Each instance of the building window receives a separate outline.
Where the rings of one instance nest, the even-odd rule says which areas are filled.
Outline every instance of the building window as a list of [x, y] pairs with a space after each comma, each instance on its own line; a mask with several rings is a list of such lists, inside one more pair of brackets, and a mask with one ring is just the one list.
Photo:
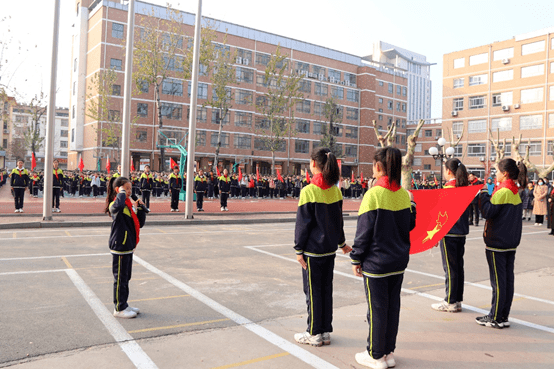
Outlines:
[[183, 82], [178, 80], [172, 79], [165, 79], [162, 83], [162, 94], [177, 96], [182, 96], [183, 94]]
[[383, 120], [383, 115], [378, 115], [378, 120], [381, 121]]
[[453, 111], [462, 111], [463, 109], [463, 98], [457, 98], [453, 99]]
[[425, 137], [432, 137], [432, 130], [425, 130], [424, 135], [425, 133]]
[[313, 122], [313, 132], [314, 136], [316, 133], [317, 135], [322, 134], [322, 130], [323, 124], [320, 122]]
[[512, 117], [504, 117], [500, 118], [493, 118], [491, 121], [491, 129], [493, 132], [498, 130], [503, 131], [511, 131], [512, 129]]
[[[68, 146], [68, 142], [66, 141], [60, 141], [60, 148], [67, 148]], [[67, 134], [66, 135], [67, 137]]]
[[397, 111], [401, 111], [401, 104], [402, 103], [398, 102], [396, 104], [396, 109]]
[[296, 111], [299, 112], [309, 114], [311, 113], [311, 102], [308, 100], [302, 100], [296, 104]]
[[143, 143], [147, 141], [147, 131], [137, 131], [136, 134], [136, 140], [139, 142], [143, 142]]
[[61, 130], [60, 133], [60, 137], [68, 137], [68, 130]]
[[522, 45], [521, 50], [521, 55], [527, 55], [539, 52], [543, 52], [545, 49], [545, 41], [543, 40], [539, 41]]
[[359, 91], [357, 90], [347, 89], [347, 100], [353, 102], [359, 102]]
[[305, 140], [297, 140], [299, 139], [295, 140], [295, 152], [298, 153], [309, 153], [309, 141]]
[[122, 24], [112, 22], [112, 37], [115, 38], [119, 39], [123, 39], [124, 35], [124, 25]]
[[75, 96], [76, 90], [76, 82], [73, 82], [73, 87], [72, 92], [73, 96]]
[[[212, 109], [211, 119], [211, 123], [215, 124], [219, 124], [220, 117], [218, 109]], [[230, 112], [228, 112], [222, 120], [223, 121], [221, 121], [223, 125], [228, 125], [230, 122]]]
[[453, 86], [453, 88], [463, 88], [464, 86], [464, 78], [456, 78], [458, 79], [454, 79]]
[[423, 144], [420, 143], [416, 144], [416, 145], [414, 149], [414, 152], [421, 152], [422, 150], [422, 145]]
[[529, 152], [530, 156], [541, 156], [542, 150], [542, 145], [540, 141], [536, 141], [538, 142], [531, 142], [521, 143], [519, 147], [519, 152], [522, 153], [526, 153], [526, 150], [529, 145]]
[[463, 146], [464, 145], [460, 144], [454, 147], [454, 157], [462, 157], [463, 155]]
[[149, 91], [149, 83], [147, 81], [143, 80], [139, 82], [139, 86], [141, 93], [148, 93]]
[[206, 131], [201, 130], [197, 130], [196, 133], [196, 146], [206, 146]]
[[492, 106], [500, 106], [502, 105], [501, 98], [501, 93], [497, 93], [492, 95]]
[[182, 106], [178, 104], [164, 103], [163, 101], [161, 104], [161, 112], [162, 116], [168, 119], [177, 120], [181, 120], [182, 116]]
[[[204, 123], [208, 122], [208, 109], [201, 106], [199, 106], [196, 110], [196, 122], [199, 123]], [[190, 113], [190, 108], [188, 108], [187, 117], [188, 120]], [[228, 118], [227, 121], [229, 121]]]
[[251, 84], [253, 81], [254, 75], [253, 70], [245, 68], [240, 67], [236, 67], [236, 78], [237, 82], [242, 82]]
[[541, 88], [543, 87], [537, 88], [521, 90], [521, 94], [520, 99], [521, 103], [525, 104], [528, 103], [534, 103], [543, 101], [543, 88]]
[[469, 109], [477, 109], [484, 108], [486, 105], [486, 96], [482, 95], [483, 96], [475, 96], [469, 97]]
[[542, 114], [535, 114], [537, 115], [532, 115], [520, 116], [520, 130], [527, 130], [538, 129], [542, 128], [542, 124], [543, 118]]
[[252, 113], [240, 112], [236, 111], [238, 112], [235, 112], [235, 126], [242, 127], [247, 127], [251, 128], [252, 126]]
[[393, 110], [393, 102], [392, 100], [388, 100], [388, 108], [389, 110]]
[[414, 158], [413, 161], [413, 165], [416, 166], [421, 166], [422, 164], [422, 159], [420, 158]]
[[147, 117], [148, 115], [148, 104], [146, 103], [138, 103], [137, 106], [137, 115], [141, 117]]
[[234, 137], [234, 147], [237, 149], [251, 149], [252, 145], [252, 137], [249, 135], [245, 135], [235, 134]]
[[320, 116], [324, 114], [324, 105], [322, 102], [318, 102], [314, 101], [314, 114]]
[[401, 107], [402, 112], [406, 112], [406, 104], [404, 103], [402, 103], [402, 109]]
[[249, 50], [238, 48], [236, 50], [236, 57], [237, 55], [236, 63], [239, 64], [247, 65], [251, 65], [252, 61], [252, 52]]
[[549, 99], [550, 101], [554, 101], [554, 85], [553, 85], [549, 87], [549, 97], [550, 95]]
[[117, 96], [121, 96], [121, 85], [117, 85], [115, 84], [113, 85], [112, 86], [112, 95]]
[[328, 85], [323, 83], [316, 82], [315, 85], [315, 94], [319, 96], [328, 96]]
[[424, 164], [423, 167], [424, 170], [430, 170], [431, 168], [431, 164]]
[[396, 88], [396, 94], [399, 96], [401, 96], [401, 87], [403, 86], [397, 85]]
[[468, 144], [467, 147], [467, 153], [468, 157], [476, 157], [485, 156], [486, 150], [486, 145], [484, 144]]
[[[204, 83], [199, 83], [198, 86], [198, 94], [197, 98], [200, 99], [207, 99], [208, 97], [208, 84]], [[188, 95], [190, 98], [191, 94], [192, 82], [189, 82], [188, 85]]]
[[339, 100], [343, 100], [344, 98], [344, 88], [335, 86], [332, 86], [331, 89], [331, 95], [335, 98]]
[[344, 149], [345, 149], [344, 153], [346, 157], [351, 157], [356, 158], [357, 156], [357, 147], [354, 145], [345, 145]]
[[[507, 141], [506, 146], [504, 149], [504, 152], [505, 156], [511, 156], [511, 143]], [[495, 157], [496, 155], [496, 150], [494, 146], [492, 144], [491, 149], [491, 156]], [[500, 148], [502, 148], [503, 144], [503, 142], [501, 143], [499, 143]]]
[[342, 137], [343, 129], [342, 125], [338, 124], [334, 124], [333, 127], [333, 128], [330, 132], [333, 136], [338, 137]]
[[485, 120], [470, 120], [468, 123], [468, 133], [481, 133], [486, 132], [487, 125], [487, 121]]
[[296, 129], [298, 132], [299, 133], [304, 133], [309, 134], [310, 132], [310, 121], [306, 120], [298, 119], [296, 121]]
[[337, 83], [341, 81], [341, 72], [336, 70], [330, 69], [329, 70], [329, 78], [330, 82]]
[[544, 64], [537, 64], [539, 65], [534, 65], [521, 68], [521, 78], [525, 78], [530, 77], [544, 75]]
[[270, 55], [266, 54], [258, 53], [257, 51], [256, 56], [256, 64], [259, 65], [267, 66], [270, 60]]
[[482, 75], [470, 76], [469, 79], [469, 86], [471, 86], [485, 84], [487, 83], [487, 74], [480, 74]]
[[299, 90], [302, 92], [307, 93], [311, 93], [311, 81], [303, 79], [303, 80], [300, 81], [300, 85]]
[[487, 63], [488, 61], [488, 53], [483, 53], [481, 54], [469, 56], [469, 64], [470, 66]]
[[513, 79], [513, 69], [508, 69], [510, 70], [507, 70], [496, 72], [493, 73], [493, 78], [492, 76], [493, 82], [499, 82], [511, 80]]
[[121, 115], [119, 110], [109, 110], [108, 113], [108, 120], [111, 122], [121, 122]]
[[61, 122], [61, 126], [64, 127], [68, 127], [68, 120], [66, 119], [62, 119]]
[[[76, 129], [72, 128], [71, 133], [71, 142], [74, 142], [75, 140], [75, 130]], [[6, 144], [5, 147], [7, 146]]]
[[112, 58], [110, 60], [110, 68], [113, 69], [118, 70], [122, 70], [122, 60], [118, 59]]
[[550, 113], [548, 117], [548, 124], [549, 128], [554, 128], [554, 113]]
[[347, 107], [346, 110], [346, 119], [349, 120], [356, 120], [357, 122], [359, 114], [358, 113], [358, 109], [356, 108], [351, 108]]
[[[228, 148], [229, 146], [229, 137], [230, 137], [229, 133], [222, 133], [221, 136], [221, 147], [224, 148]], [[211, 135], [211, 147], [217, 147], [218, 143], [218, 132], [213, 132]]]
[[345, 127], [345, 137], [348, 138], [357, 139], [358, 137], [358, 127]]
[[402, 94], [403, 96], [407, 96], [407, 87], [403, 87], [402, 90]]
[[383, 99], [381, 98], [378, 99], [379, 104], [382, 104], [383, 103]]
[[514, 48], [512, 47], [508, 48], [499, 50], [493, 52], [493, 59], [494, 61], [506, 59], [513, 58], [514, 54]]
[[388, 92], [391, 94], [393, 94], [394, 90], [393, 85], [392, 83], [388, 83]]
[[462, 68], [465, 67], [465, 58], [460, 58], [458, 59], [454, 59], [453, 64], [454, 69]]
[[75, 58], [74, 61], [74, 72], [78, 71], [77, 70], [77, 58]]
[[252, 91], [238, 89], [237, 88], [235, 97], [236, 99], [236, 103], [242, 105], [247, 105], [251, 104], [253, 99], [253, 95]]

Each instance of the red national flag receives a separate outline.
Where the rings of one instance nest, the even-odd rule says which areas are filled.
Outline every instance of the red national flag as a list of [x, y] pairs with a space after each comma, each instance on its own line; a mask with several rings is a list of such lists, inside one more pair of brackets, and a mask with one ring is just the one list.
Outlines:
[[259, 183], [260, 180], [259, 167], [256, 167], [256, 179]]
[[134, 163], [131, 159], [130, 167], [131, 171], [135, 171]]
[[431, 190], [413, 190], [414, 200], [417, 204], [417, 208], [416, 227], [411, 231], [410, 236], [411, 245], [410, 254], [420, 253], [429, 249], [435, 245], [447, 234], [470, 204], [482, 187], [480, 186], [469, 186], [456, 188]]
[[219, 178], [221, 175], [220, 171], [218, 167], [216, 167], [217, 175]]
[[284, 182], [279, 170], [277, 170], [277, 177], [279, 181]]
[[173, 159], [174, 158], [170, 158], [170, 166], [173, 171], [173, 169], [174, 167], [178, 165], [177, 164]]
[[[339, 174], [342, 175], [342, 161], [341, 159], [337, 159], [337, 163], [339, 167]], [[341, 188], [342, 183], [341, 185], [340, 177], [339, 180], [336, 187]]]
[[82, 154], [80, 157], [80, 161], [78, 167], [81, 172], [83, 171], [84, 167], [84, 163], [82, 158]]
[[243, 176], [242, 177], [242, 172], [240, 167], [239, 165], [238, 171], [239, 169], [238, 181], [241, 181]]
[[106, 168], [107, 173], [109, 174], [111, 170], [111, 165], [110, 160], [108, 155], [107, 159]]
[[355, 179], [353, 171], [352, 170], [351, 177], [351, 182], [355, 182]]
[[309, 173], [306, 169], [306, 180], [309, 185], [310, 182], [310, 178]]
[[32, 157], [31, 170], [35, 171], [33, 170], [35, 169], [37, 165], [36, 162], [36, 158], [34, 152], [32, 153]]
[[364, 182], [363, 173], [364, 172], [361, 172], [360, 177], [360, 182], [363, 183]]

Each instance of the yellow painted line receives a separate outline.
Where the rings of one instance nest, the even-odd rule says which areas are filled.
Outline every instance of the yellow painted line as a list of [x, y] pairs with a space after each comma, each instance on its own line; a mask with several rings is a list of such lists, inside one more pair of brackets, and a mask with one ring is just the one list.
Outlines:
[[413, 287], [411, 287], [409, 288], [413, 290], [418, 289], [430, 287], [443, 286], [444, 286], [444, 283], [436, 283], [438, 284], [433, 284], [421, 286]]
[[70, 269], [73, 269], [72, 265], [71, 265], [68, 260], [65, 256], [63, 257], [62, 258], [62, 259], [67, 267]]
[[86, 270], [91, 269], [108, 268], [112, 268], [112, 266], [110, 265], [106, 266], [102, 266], [90, 267], [74, 268], [77, 270]]
[[157, 228], [157, 229], [159, 232], [167, 234], [167, 232], [161, 229]]
[[224, 318], [226, 319], [221, 319], [206, 321], [190, 323], [177, 325], [170, 326], [158, 327], [142, 329], [138, 330], [128, 331], [128, 333], [137, 333], [154, 331], [159, 330], [171, 329], [184, 327], [214, 323], [219, 322], [228, 321], [231, 319], [227, 318]]
[[16, 239], [17, 237], [16, 232], [13, 232], [13, 239]]
[[237, 363], [231, 364], [226, 365], [213, 368], [211, 369], [223, 369], [236, 367], [251, 364], [273, 359], [289, 355], [288, 351], [282, 353], [276, 354], [245, 361]]
[[[128, 300], [128, 302], [137, 302], [148, 301], [159, 300], [168, 299], [185, 297], [189, 297], [191, 295], [177, 295], [175, 296], [171, 296], [159, 297], [142, 299]], [[104, 304], [111, 304], [114, 302], [108, 302]]]
[[70, 232], [66, 230], [65, 232], [67, 236], [72, 237], [70, 233], [68, 233]]

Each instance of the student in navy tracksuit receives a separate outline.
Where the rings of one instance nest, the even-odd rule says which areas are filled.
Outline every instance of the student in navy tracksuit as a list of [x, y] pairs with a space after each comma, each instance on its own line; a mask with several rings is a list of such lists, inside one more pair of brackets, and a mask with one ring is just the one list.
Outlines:
[[224, 168], [223, 175], [218, 178], [220, 194], [220, 199], [221, 211], [228, 211], [227, 204], [227, 202], [229, 194], [231, 187], [231, 178], [229, 177], [227, 169], [225, 169]]
[[179, 172], [179, 166], [173, 166], [173, 173], [169, 177], [169, 188], [171, 192], [171, 212], [178, 212], [179, 210], [178, 206], [179, 202], [179, 198], [180, 192], [182, 188], [183, 182]]
[[[445, 280], [446, 296], [444, 301], [431, 305], [433, 309], [438, 311], [455, 313], [462, 311], [462, 306], [464, 287], [464, 259], [466, 236], [469, 232], [469, 214], [470, 208], [468, 207], [445, 237], [439, 243], [442, 258], [443, 268], [445, 272]], [[452, 188], [465, 186], [469, 186], [468, 173], [465, 166], [461, 163], [459, 159], [451, 158], [445, 164], [445, 176], [447, 182], [444, 188]]]
[[135, 318], [139, 312], [138, 308], [130, 307], [127, 302], [129, 291], [128, 285], [131, 278], [133, 256], [133, 252], [139, 242], [140, 228], [145, 224], [146, 213], [143, 202], [137, 199], [136, 202], [131, 200], [132, 189], [132, 185], [131, 181], [124, 177], [112, 177], [108, 185], [105, 212], [112, 217], [113, 221], [109, 241], [109, 247], [112, 254], [112, 270], [114, 277], [114, 304], [115, 306], [113, 316], [121, 318]]
[[196, 194], [197, 200], [196, 198], [197, 211], [199, 212], [203, 212], [203, 199], [204, 195], [208, 188], [208, 179], [204, 176], [203, 171], [204, 170], [200, 169], [197, 176], [195, 177], [194, 182], [194, 190]]
[[11, 179], [11, 185], [14, 197], [15, 205], [15, 213], [22, 213], [23, 211], [24, 196], [25, 190], [28, 186], [30, 181], [28, 171], [23, 166], [24, 163], [23, 160], [17, 160], [17, 168], [13, 169], [10, 175]]
[[154, 187], [154, 178], [150, 170], [150, 166], [146, 165], [143, 173], [140, 178], [140, 183], [142, 196], [142, 200], [145, 204], [148, 209], [150, 205], [150, 199], [151, 193]]
[[332, 289], [335, 254], [340, 247], [344, 254], [350, 252], [351, 248], [345, 244], [344, 224], [342, 213], [342, 197], [340, 189], [334, 185], [339, 179], [339, 168], [335, 155], [327, 148], [320, 148], [311, 155], [310, 168], [314, 176], [311, 184], [301, 190], [297, 213], [295, 232], [295, 249], [298, 261], [302, 267], [304, 290], [306, 298], [308, 317], [307, 322], [308, 326], [305, 332], [295, 334], [294, 338], [298, 343], [309, 344], [316, 346], [326, 345], [330, 344], [330, 334], [332, 330]]
[[364, 287], [368, 303], [367, 319], [369, 326], [369, 333], [366, 350], [354, 356], [359, 364], [373, 368], [386, 368], [395, 366], [394, 353], [399, 322], [400, 304], [400, 295], [404, 271], [408, 264], [410, 247], [410, 231], [415, 227], [416, 211], [412, 194], [400, 187], [402, 158], [400, 151], [395, 148], [387, 147], [376, 151], [373, 163], [373, 176], [377, 180], [373, 188], [365, 194], [359, 209], [356, 234], [351, 254], [352, 267], [355, 275], [363, 277]]
[[481, 325], [496, 328], [504, 328], [510, 325], [508, 320], [514, 293], [514, 266], [516, 249], [520, 242], [522, 230], [522, 217], [523, 207], [518, 191], [518, 187], [515, 181], [519, 182], [520, 188], [526, 188], [527, 172], [525, 165], [521, 162], [516, 163], [513, 159], [506, 158], [500, 161], [497, 166], [497, 180], [500, 184], [490, 197], [485, 187], [479, 196], [479, 206], [486, 223], [483, 235], [486, 247], [486, 255], [489, 268], [492, 291], [492, 306], [488, 315], [476, 318], [476, 322]]

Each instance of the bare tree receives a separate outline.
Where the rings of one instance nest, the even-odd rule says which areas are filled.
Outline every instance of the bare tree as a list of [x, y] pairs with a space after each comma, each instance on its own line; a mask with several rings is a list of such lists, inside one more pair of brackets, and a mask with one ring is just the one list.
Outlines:
[[323, 137], [320, 141], [320, 146], [327, 147], [339, 158], [342, 157], [342, 149], [336, 145], [336, 141], [335, 137], [338, 133], [339, 129], [340, 128], [334, 125], [342, 123], [342, 108], [336, 103], [336, 99], [332, 96], [327, 98], [323, 107], [323, 115], [328, 123], [330, 127], [322, 126], [322, 133]]
[[42, 147], [45, 137], [41, 135], [40, 126], [42, 119], [47, 110], [46, 103], [46, 97], [42, 91], [39, 95], [35, 95], [31, 100], [28, 107], [31, 115], [31, 118], [23, 134], [24, 145], [26, 149], [31, 151], [36, 156], [36, 152]]

